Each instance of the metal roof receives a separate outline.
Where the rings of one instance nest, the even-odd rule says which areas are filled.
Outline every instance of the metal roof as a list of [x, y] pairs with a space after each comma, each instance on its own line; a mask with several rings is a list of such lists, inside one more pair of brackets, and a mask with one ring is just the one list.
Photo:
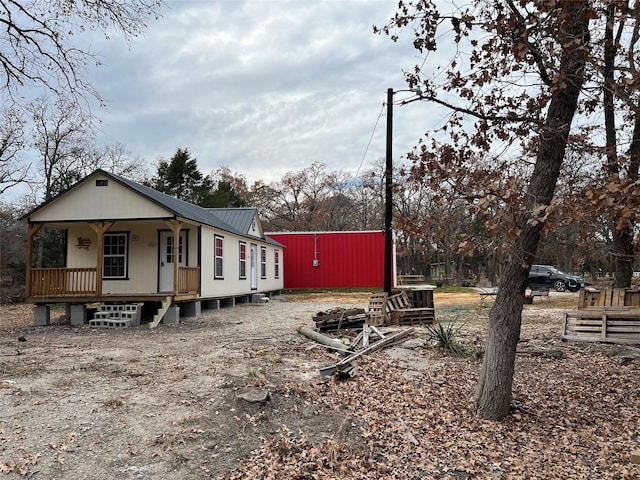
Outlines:
[[[251, 237], [248, 233], [250, 225], [257, 213], [257, 209], [252, 207], [238, 208], [223, 208], [217, 209], [201, 207], [176, 198], [102, 169], [98, 169], [80, 181], [76, 185], [80, 184], [97, 175], [104, 175], [125, 186], [172, 213], [176, 216], [232, 233], [246, 237]], [[46, 202], [40, 205], [21, 218], [26, 219], [36, 211], [73, 189], [73, 186]], [[280, 243], [268, 237], [259, 237], [253, 236], [253, 238], [260, 238], [271, 244], [282, 246]]]
[[241, 208], [209, 208], [208, 210], [214, 215], [224, 222], [235, 228], [238, 232], [242, 232], [246, 235], [248, 233], [252, 223], [253, 222], [257, 212], [257, 208], [247, 207], [243, 207]]

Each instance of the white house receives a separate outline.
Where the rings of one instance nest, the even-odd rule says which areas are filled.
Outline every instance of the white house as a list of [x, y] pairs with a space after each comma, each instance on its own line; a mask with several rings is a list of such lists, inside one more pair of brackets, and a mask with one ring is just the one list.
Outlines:
[[[201, 302], [206, 302], [205, 307], [218, 307], [222, 303], [246, 302], [259, 292], [268, 295], [283, 289], [283, 246], [263, 234], [256, 208], [207, 209], [175, 198], [103, 170], [96, 170], [69, 189], [26, 214], [21, 220], [28, 222], [26, 289], [27, 301], [35, 304], [36, 324], [49, 324], [49, 304], [67, 304], [72, 323], [85, 323], [87, 315], [86, 305], [96, 303], [119, 303], [156, 304], [163, 316], [166, 310], [175, 319], [181, 305], [186, 315], [201, 311]], [[44, 226], [66, 230], [66, 266], [62, 268], [34, 268], [31, 263], [34, 235]]]

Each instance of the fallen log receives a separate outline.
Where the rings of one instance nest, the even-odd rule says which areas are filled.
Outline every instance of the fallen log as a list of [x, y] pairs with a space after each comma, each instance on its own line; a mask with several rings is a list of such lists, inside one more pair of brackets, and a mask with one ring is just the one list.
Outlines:
[[299, 333], [317, 342], [334, 350], [336, 350], [342, 353], [349, 354], [353, 352], [353, 349], [347, 346], [341, 341], [327, 336], [319, 333], [310, 328], [305, 326], [301, 326], [298, 330]]

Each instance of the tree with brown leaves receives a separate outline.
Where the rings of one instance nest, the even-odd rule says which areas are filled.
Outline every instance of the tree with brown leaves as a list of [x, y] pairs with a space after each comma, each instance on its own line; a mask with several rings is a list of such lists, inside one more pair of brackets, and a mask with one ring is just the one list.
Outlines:
[[554, 193], [564, 158], [572, 122], [578, 111], [578, 102], [584, 85], [592, 73], [588, 60], [591, 54], [590, 20], [598, 16], [590, 1], [566, 0], [514, 1], [484, 1], [460, 11], [451, 3], [451, 11], [446, 13], [431, 0], [400, 2], [397, 14], [382, 31], [398, 41], [401, 28], [411, 26], [414, 31], [413, 45], [425, 56], [423, 63], [406, 75], [410, 87], [421, 87], [424, 99], [448, 110], [448, 121], [432, 134], [430, 144], [423, 141], [410, 156], [414, 163], [413, 174], [439, 188], [444, 199], [449, 195], [467, 198], [479, 213], [491, 211], [490, 224], [501, 226], [508, 253], [503, 264], [499, 293], [491, 311], [487, 343], [476, 395], [477, 412], [484, 418], [498, 420], [507, 416], [511, 405], [516, 346], [519, 338], [524, 294], [528, 275], [545, 223], [553, 208]]

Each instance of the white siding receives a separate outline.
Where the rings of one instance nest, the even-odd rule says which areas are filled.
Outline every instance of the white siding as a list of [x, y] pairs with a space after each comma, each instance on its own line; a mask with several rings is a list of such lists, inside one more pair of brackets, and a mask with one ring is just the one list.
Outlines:
[[[31, 222], [82, 220], [165, 218], [171, 216], [167, 211], [139, 194], [113, 180], [103, 176], [98, 175], [89, 179], [55, 200], [29, 217]], [[108, 186], [96, 186], [96, 180], [104, 180], [108, 181]]]
[[[265, 243], [214, 229], [210, 227], [202, 227], [202, 260], [201, 258], [202, 297], [221, 297], [247, 294], [251, 293], [250, 249], [252, 243], [258, 244], [258, 279], [257, 291], [275, 291], [283, 288], [283, 275], [282, 252], [280, 256], [280, 279], [274, 279], [273, 257], [274, 247]], [[223, 269], [224, 279], [214, 279], [214, 241], [215, 235], [222, 235], [224, 239], [224, 265]], [[242, 279], [240, 277], [239, 244], [242, 240], [247, 246], [246, 278]], [[260, 246], [267, 246], [267, 279], [260, 278]]]
[[[103, 294], [152, 294], [158, 292], [159, 232], [168, 230], [168, 225], [159, 219], [171, 217], [169, 212], [112, 179], [99, 174], [88, 179], [30, 216], [30, 222], [66, 223], [68, 235], [67, 267], [72, 268], [86, 267], [95, 269], [98, 255], [96, 233], [86, 222], [107, 220], [115, 222], [107, 233], [128, 233], [127, 279], [103, 279]], [[199, 245], [198, 226], [186, 224], [183, 229], [188, 230], [187, 266], [198, 266], [198, 253], [201, 261], [201, 290], [203, 299], [251, 294], [251, 244], [258, 244], [257, 273], [257, 292], [281, 290], [283, 286], [284, 258], [281, 249], [255, 238], [241, 236], [206, 226], [201, 226], [201, 245]], [[224, 239], [224, 256], [223, 279], [214, 279], [214, 235], [221, 235]], [[242, 240], [246, 245], [246, 277], [240, 279], [239, 244]], [[267, 279], [260, 277], [260, 250], [264, 245], [267, 249]], [[276, 279], [274, 269], [274, 249], [280, 250], [280, 278]], [[259, 219], [256, 219], [256, 231], [248, 233], [262, 235]], [[108, 186], [96, 186], [96, 180], [107, 180]]]

